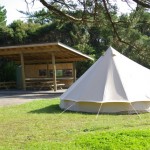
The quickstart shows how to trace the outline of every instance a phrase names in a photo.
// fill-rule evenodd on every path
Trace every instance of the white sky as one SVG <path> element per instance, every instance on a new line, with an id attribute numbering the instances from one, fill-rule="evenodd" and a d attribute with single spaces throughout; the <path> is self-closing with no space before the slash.
<path id="1" fill-rule="evenodd" d="M 7 11 L 7 24 L 9 24 L 13 22 L 13 20 L 22 19 L 20 20 L 25 20 L 25 15 L 22 14 L 17 11 L 17 10 L 21 10 L 26 12 L 27 10 L 27 6 L 24 0 L 0 0 L 0 6 L 4 6 Z M 128 5 L 124 2 L 123 2 L 120 0 L 112 0 L 110 1 L 117 2 L 117 4 L 119 8 L 119 12 L 122 13 L 126 13 L 131 11 L 130 7 L 128 7 Z M 28 5 L 30 6 L 29 9 L 31 12 L 34 11 L 39 10 L 43 8 L 43 5 L 37 0 L 36 0 L 34 5 L 32 8 L 32 5 Z M 132 1 L 131 6 L 134 7 L 135 7 L 135 5 Z M 32 0 L 28 0 L 29 2 Z"/>
<path id="2" fill-rule="evenodd" d="M 17 20 L 18 19 L 23 20 L 25 19 L 25 15 L 22 14 L 17 11 L 18 10 L 25 11 L 26 13 L 27 9 L 28 11 L 27 6 L 24 0 L 0 0 L 0 6 L 4 6 L 7 11 L 7 24 L 9 24 L 13 22 L 13 20 Z M 36 1 L 33 7 L 31 6 L 33 5 L 29 5 L 29 11 L 32 11 L 30 12 L 34 11 L 39 10 L 43 8 L 43 6 L 40 2 L 36 0 Z M 29 2 L 32 0 L 28 0 Z"/>
<path id="3" fill-rule="evenodd" d="M 132 11 L 132 8 L 133 10 L 136 6 L 136 3 L 131 0 L 128 0 L 128 5 L 126 2 L 122 2 L 126 0 L 111 0 L 111 2 L 117 3 L 119 13 L 128 13 Z"/>

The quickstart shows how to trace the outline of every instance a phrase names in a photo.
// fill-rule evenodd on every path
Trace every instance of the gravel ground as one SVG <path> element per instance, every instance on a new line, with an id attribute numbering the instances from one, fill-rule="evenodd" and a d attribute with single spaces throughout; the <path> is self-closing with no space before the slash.
<path id="1" fill-rule="evenodd" d="M 58 97 L 66 90 L 58 90 L 57 92 L 51 91 L 20 91 L 4 90 L 0 90 L 0 107 L 12 105 L 16 105 L 21 104 L 35 100 L 44 99 L 49 99 Z"/>

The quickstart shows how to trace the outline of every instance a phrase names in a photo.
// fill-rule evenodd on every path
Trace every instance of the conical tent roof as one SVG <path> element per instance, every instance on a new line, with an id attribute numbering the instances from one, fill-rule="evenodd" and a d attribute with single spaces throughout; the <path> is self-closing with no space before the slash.
<path id="1" fill-rule="evenodd" d="M 69 100 L 77 102 L 94 102 L 98 103 L 113 102 L 127 102 L 127 103 L 139 101 L 150 101 L 150 70 L 144 67 L 133 61 L 121 54 L 111 47 L 109 47 L 103 56 L 102 56 L 83 74 L 65 93 L 61 96 L 61 100 Z"/>

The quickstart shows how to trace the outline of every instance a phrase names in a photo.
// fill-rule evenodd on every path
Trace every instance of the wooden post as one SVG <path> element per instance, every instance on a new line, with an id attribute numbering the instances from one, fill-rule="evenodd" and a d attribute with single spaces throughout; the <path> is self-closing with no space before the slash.
<path id="1" fill-rule="evenodd" d="M 21 59 L 21 63 L 22 77 L 22 86 L 23 90 L 26 90 L 25 75 L 24 62 L 24 57 L 22 52 L 20 55 Z"/>
<path id="2" fill-rule="evenodd" d="M 49 67 L 49 62 L 47 60 L 47 78 L 50 77 L 50 73 L 49 70 L 50 72 Z"/>
<path id="3" fill-rule="evenodd" d="M 73 66 L 73 80 L 75 83 L 76 79 L 76 63 L 74 61 Z"/>
<path id="4" fill-rule="evenodd" d="M 53 81 L 54 87 L 54 91 L 57 91 L 56 78 L 56 70 L 55 57 L 54 53 L 52 53 L 52 58 L 53 72 Z"/>

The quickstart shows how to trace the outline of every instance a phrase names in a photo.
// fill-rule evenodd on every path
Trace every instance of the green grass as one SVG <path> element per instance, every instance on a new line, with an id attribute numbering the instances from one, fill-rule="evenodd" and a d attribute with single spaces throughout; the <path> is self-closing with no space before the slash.
<path id="1" fill-rule="evenodd" d="M 0 107 L 0 150 L 17 150 L 21 149 L 28 150 L 150 150 L 150 113 L 140 114 L 141 119 L 136 115 L 99 115 L 96 120 L 96 114 L 79 113 L 71 112 L 67 112 L 60 114 L 62 111 L 59 107 L 59 99 L 54 99 L 52 100 L 43 100 L 35 101 L 21 105 L 8 107 Z"/>

